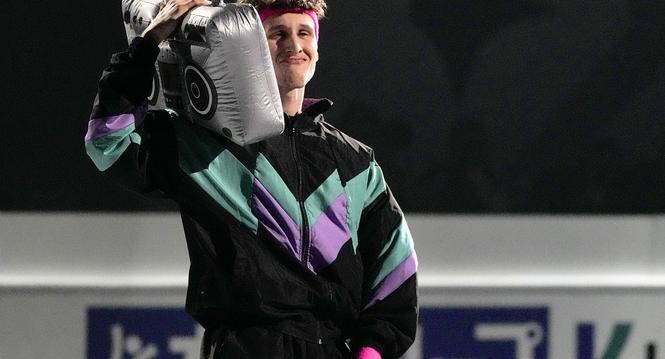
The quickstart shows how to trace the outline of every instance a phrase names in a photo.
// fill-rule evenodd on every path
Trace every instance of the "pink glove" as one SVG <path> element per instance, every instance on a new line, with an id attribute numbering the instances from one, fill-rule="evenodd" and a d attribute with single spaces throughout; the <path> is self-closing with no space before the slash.
<path id="1" fill-rule="evenodd" d="M 370 347 L 362 347 L 359 351 L 357 355 L 356 359 L 381 359 L 381 356 L 379 352 L 374 349 Z"/>

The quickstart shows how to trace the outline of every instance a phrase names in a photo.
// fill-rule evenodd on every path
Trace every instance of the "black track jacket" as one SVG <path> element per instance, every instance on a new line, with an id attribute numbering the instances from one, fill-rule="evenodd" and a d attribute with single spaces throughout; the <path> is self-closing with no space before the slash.
<path id="1" fill-rule="evenodd" d="M 151 42 L 137 37 L 126 52 L 114 54 L 100 81 L 85 140 L 86 150 L 98 169 L 143 192 L 158 190 L 179 203 L 191 263 L 186 310 L 207 329 L 255 327 L 267 327 L 313 342 L 350 339 L 352 347 L 372 346 L 388 359 L 402 355 L 414 340 L 417 320 L 417 261 L 412 239 L 403 214 L 387 186 L 371 149 L 325 122 L 322 114 L 333 104 L 327 100 L 306 100 L 302 114 L 286 117 L 286 129 L 282 135 L 242 147 L 181 117 L 175 110 L 148 111 L 146 100 L 151 88 L 158 48 Z"/>

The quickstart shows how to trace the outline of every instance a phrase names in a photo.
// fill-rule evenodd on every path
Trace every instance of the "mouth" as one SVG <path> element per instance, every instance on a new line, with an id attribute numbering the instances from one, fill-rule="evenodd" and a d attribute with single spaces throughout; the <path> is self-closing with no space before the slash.
<path id="1" fill-rule="evenodd" d="M 288 58 L 284 58 L 281 62 L 286 64 L 293 65 L 303 64 L 303 63 L 307 62 L 307 59 L 300 57 L 286 57 Z"/>

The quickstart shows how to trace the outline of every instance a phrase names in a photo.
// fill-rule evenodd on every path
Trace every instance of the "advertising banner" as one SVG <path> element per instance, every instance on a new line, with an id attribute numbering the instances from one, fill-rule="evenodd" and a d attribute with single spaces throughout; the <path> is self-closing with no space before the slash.
<path id="1" fill-rule="evenodd" d="M 501 298 L 470 296 L 460 304 L 458 299 L 449 304 L 423 305 L 420 310 L 418 339 L 406 355 L 406 359 L 598 359 L 658 359 L 658 338 L 665 338 L 664 316 L 660 307 L 665 301 L 665 297 L 638 298 L 634 296 L 628 301 L 622 300 L 622 296 L 568 296 L 554 295 L 548 303 L 510 303 Z M 87 359 L 198 359 L 203 330 L 180 308 L 120 307 L 97 307 L 87 308 Z"/>

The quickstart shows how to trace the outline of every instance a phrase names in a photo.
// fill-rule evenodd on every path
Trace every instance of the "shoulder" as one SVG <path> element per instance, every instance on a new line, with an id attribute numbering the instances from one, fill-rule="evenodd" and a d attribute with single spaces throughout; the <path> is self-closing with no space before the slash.
<path id="1" fill-rule="evenodd" d="M 322 121 L 321 124 L 327 137 L 330 136 L 337 146 L 344 147 L 357 155 L 362 157 L 373 158 L 374 151 L 371 147 L 349 135 L 336 127 L 325 121 Z"/>
<path id="2" fill-rule="evenodd" d="M 374 151 L 371 147 L 347 134 L 336 127 L 325 121 L 321 121 L 321 125 L 327 141 L 330 145 L 338 162 L 338 167 L 341 177 L 348 179 L 352 178 L 368 169 L 374 161 Z"/>
<path id="3" fill-rule="evenodd" d="M 349 152 L 350 155 L 354 155 L 371 160 L 373 159 L 374 151 L 371 147 L 334 126 L 323 120 L 321 124 L 326 136 L 330 137 L 336 147 L 341 148 Z"/>

